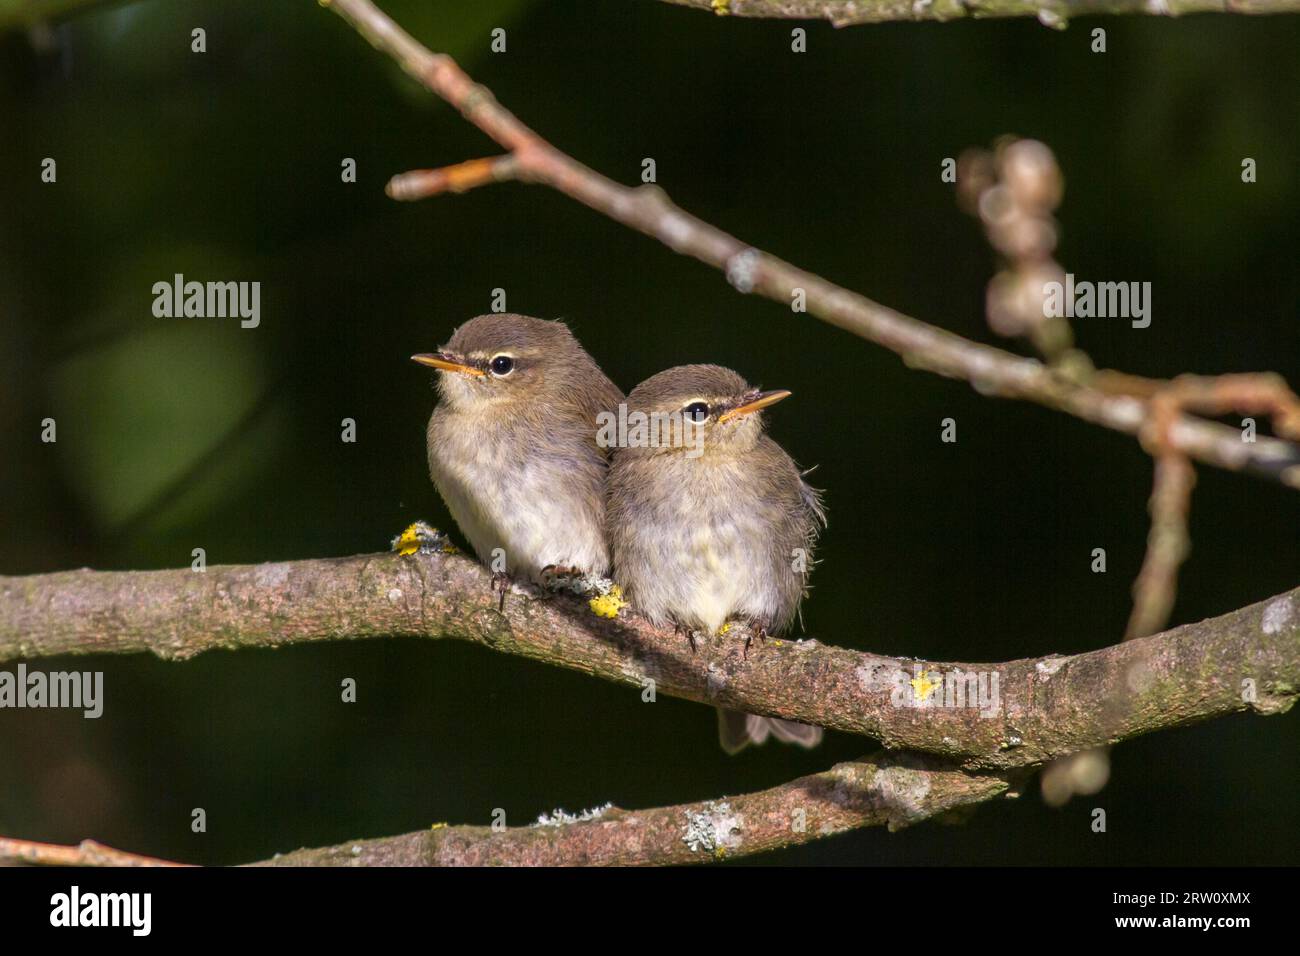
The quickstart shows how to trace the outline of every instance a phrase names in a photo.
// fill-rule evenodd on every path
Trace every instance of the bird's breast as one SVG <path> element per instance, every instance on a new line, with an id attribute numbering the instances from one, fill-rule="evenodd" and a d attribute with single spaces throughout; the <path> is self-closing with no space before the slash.
<path id="1" fill-rule="evenodd" d="M 460 529 L 485 564 L 504 561 L 507 571 L 536 579 L 547 565 L 564 565 L 603 574 L 609 565 L 603 532 L 602 464 L 596 452 L 582 444 L 583 432 L 576 429 L 537 446 L 513 430 L 476 428 L 471 422 L 440 419 L 436 412 L 429 429 L 429 461 L 431 477 Z"/>
<path id="2" fill-rule="evenodd" d="M 652 480 L 637 492 L 643 506 L 634 509 L 633 528 L 623 530 L 627 553 L 618 556 L 620 576 L 628 578 L 637 603 L 653 617 L 666 618 L 714 632 L 732 616 L 742 615 L 767 620 L 787 617 L 783 604 L 788 602 L 778 579 L 781 525 L 770 506 L 745 485 L 744 475 L 692 473 L 689 469 L 701 463 L 692 462 Z"/>

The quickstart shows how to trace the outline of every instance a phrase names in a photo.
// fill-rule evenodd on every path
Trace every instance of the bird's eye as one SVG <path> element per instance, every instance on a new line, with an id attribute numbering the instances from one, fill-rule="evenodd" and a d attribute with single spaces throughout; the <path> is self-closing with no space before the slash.
<path id="1" fill-rule="evenodd" d="M 511 373 L 514 368 L 514 359 L 504 354 L 493 357 L 490 363 L 490 367 L 493 374 L 497 376 L 505 376 Z"/>
<path id="2" fill-rule="evenodd" d="M 710 412 L 709 407 L 705 402 L 694 402 L 684 408 L 683 413 L 686 419 L 698 423 L 705 421 L 709 416 Z"/>

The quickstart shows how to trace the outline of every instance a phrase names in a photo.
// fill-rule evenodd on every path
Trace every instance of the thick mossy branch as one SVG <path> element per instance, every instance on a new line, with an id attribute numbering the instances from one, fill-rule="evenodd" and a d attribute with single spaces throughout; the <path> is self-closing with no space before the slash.
<path id="1" fill-rule="evenodd" d="M 694 654 L 685 638 L 624 612 L 614 621 L 599 617 L 574 597 L 515 589 L 499 613 L 488 572 L 467 557 L 439 553 L 404 557 L 387 554 L 186 570 L 131 572 L 75 571 L 25 577 L 0 577 L 0 661 L 68 654 L 151 652 L 165 659 L 184 659 L 214 648 L 276 647 L 296 643 L 386 636 L 457 638 L 642 689 L 651 680 L 659 693 L 875 737 L 890 748 L 922 751 L 958 760 L 967 769 L 999 769 L 1037 764 L 1055 756 L 1238 711 L 1279 712 L 1290 708 L 1300 687 L 1300 589 L 1219 617 L 1083 654 L 981 664 L 931 662 L 874 655 L 813 641 L 755 640 L 745 654 L 746 632 L 738 625 L 722 636 L 701 640 Z"/>

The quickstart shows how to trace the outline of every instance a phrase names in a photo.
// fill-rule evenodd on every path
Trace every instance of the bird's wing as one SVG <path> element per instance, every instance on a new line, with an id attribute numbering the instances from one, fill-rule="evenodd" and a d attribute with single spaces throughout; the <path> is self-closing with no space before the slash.
<path id="1" fill-rule="evenodd" d="M 801 475 L 799 481 L 800 493 L 805 511 L 814 524 L 814 535 L 817 527 L 826 528 L 827 521 L 823 497 L 823 492 L 819 489 L 814 488 L 804 481 Z M 808 474 L 806 470 L 803 474 Z"/>

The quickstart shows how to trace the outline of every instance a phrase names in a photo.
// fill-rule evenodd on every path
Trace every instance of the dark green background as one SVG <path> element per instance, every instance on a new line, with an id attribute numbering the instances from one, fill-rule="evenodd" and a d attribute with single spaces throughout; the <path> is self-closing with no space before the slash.
<path id="1" fill-rule="evenodd" d="M 184 567 L 197 546 L 216 564 L 374 552 L 413 518 L 449 523 L 425 470 L 423 428 L 433 402 L 429 375 L 406 357 L 436 346 L 504 286 L 511 310 L 564 319 L 624 388 L 671 364 L 713 360 L 797 396 L 770 414 L 771 432 L 825 487 L 831 521 L 804 621 L 818 639 L 877 652 L 984 661 L 1103 647 L 1121 636 L 1146 535 L 1151 464 L 1133 440 L 1030 405 L 983 399 L 966 385 L 907 370 L 895 356 L 809 317 L 733 291 L 720 275 L 542 188 L 509 184 L 405 206 L 383 197 L 388 175 L 492 153 L 494 146 L 313 2 L 149 2 L 90 12 L 57 29 L 43 54 L 20 31 L 0 39 L 0 572 Z M 1028 20 L 808 29 L 809 52 L 790 53 L 790 24 L 717 18 L 649 1 L 389 3 L 385 6 L 424 43 L 453 54 L 524 119 L 592 167 L 628 183 L 653 156 L 661 183 L 683 207 L 751 242 L 907 313 L 986 342 L 982 289 L 996 264 L 977 224 L 957 210 L 940 161 L 1009 131 L 1045 140 L 1067 174 L 1060 260 L 1081 279 L 1153 282 L 1153 325 L 1079 319 L 1076 335 L 1098 364 L 1148 375 L 1274 369 L 1298 384 L 1300 18 L 1087 19 L 1058 34 Z M 834 733 L 813 753 L 771 745 L 729 760 L 716 748 L 713 713 L 459 643 L 398 640 L 205 655 L 186 663 L 108 657 L 48 663 L 105 670 L 106 713 L 98 722 L 65 712 L 0 712 L 0 833 L 64 842 L 93 837 L 128 849 L 201 863 L 237 863 L 293 848 L 452 823 L 484 823 L 497 806 L 517 825 L 555 807 L 650 806 L 758 789 L 869 751 L 871 742 Z M 1105 792 L 1049 810 L 1036 794 L 983 807 L 964 825 L 866 831 L 767 858 L 784 863 L 1297 863 L 1300 719 L 1228 718 L 1119 746 Z M 1296 492 L 1201 468 L 1176 622 L 1222 613 L 1297 585 L 1300 559 Z M 263 321 L 153 319 L 151 285 L 179 272 L 192 279 L 261 280 Z M 508 54 L 487 52 L 493 26 L 508 28 Z M 1109 573 L 1089 573 L 1091 548 L 1108 549 Z M 959 443 L 939 443 L 939 421 L 957 419 Z M 357 158 L 359 183 L 340 183 L 341 158 Z M 43 417 L 58 419 L 58 444 L 38 441 Z M 58 184 L 39 183 L 44 156 L 58 159 Z M 1109 53 L 1089 52 L 1092 27 L 1107 29 Z M 342 678 L 359 681 L 359 703 L 339 702 Z M 208 833 L 190 833 L 191 808 L 207 809 Z M 1258 183 L 1239 181 L 1243 156 L 1258 160 Z M 357 419 L 359 442 L 339 442 L 342 418 Z M 194 26 L 207 29 L 207 54 L 189 52 Z M 1108 833 L 1090 832 L 1094 806 L 1107 808 Z"/>

